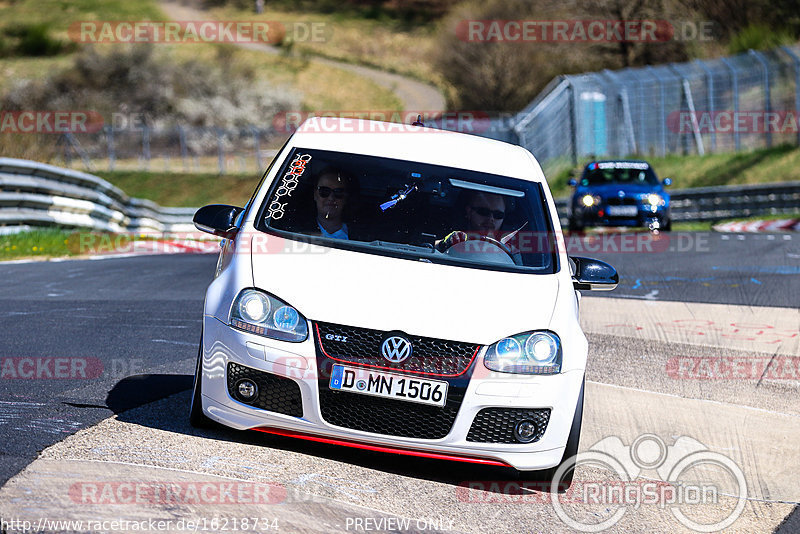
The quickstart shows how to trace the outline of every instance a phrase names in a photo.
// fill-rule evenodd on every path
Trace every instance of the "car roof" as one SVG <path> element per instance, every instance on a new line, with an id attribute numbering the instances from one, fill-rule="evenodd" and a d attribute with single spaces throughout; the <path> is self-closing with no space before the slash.
<path id="1" fill-rule="evenodd" d="M 331 117 L 312 117 L 303 122 L 291 139 L 290 145 L 296 147 L 354 153 L 461 168 L 544 183 L 544 176 L 538 163 L 530 152 L 519 146 L 474 135 L 437 129 L 404 124 L 351 118 Z"/>
<path id="2" fill-rule="evenodd" d="M 634 159 L 606 159 L 602 160 L 594 160 L 587 163 L 586 168 L 593 164 L 610 163 L 633 163 L 644 164 L 651 168 L 651 166 L 648 162 L 644 160 Z"/>

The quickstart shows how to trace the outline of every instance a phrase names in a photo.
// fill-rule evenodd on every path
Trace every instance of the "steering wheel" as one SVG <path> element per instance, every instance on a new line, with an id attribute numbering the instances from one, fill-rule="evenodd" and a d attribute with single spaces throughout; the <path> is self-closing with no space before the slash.
<path id="1" fill-rule="evenodd" d="M 475 237 L 468 237 L 467 240 L 473 239 L 477 239 L 488 243 L 498 248 L 507 254 L 511 260 L 515 263 L 513 253 L 509 246 L 503 243 L 498 240 L 488 236 L 484 235 L 479 235 Z M 445 253 L 453 246 L 458 244 L 465 243 L 465 241 L 461 241 L 456 243 L 451 243 L 443 252 Z"/>

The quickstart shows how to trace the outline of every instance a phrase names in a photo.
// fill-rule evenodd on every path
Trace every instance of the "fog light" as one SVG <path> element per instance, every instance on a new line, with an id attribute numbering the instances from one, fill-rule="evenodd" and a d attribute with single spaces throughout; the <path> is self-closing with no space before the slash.
<path id="1" fill-rule="evenodd" d="M 528 419 L 518 422 L 515 428 L 514 433 L 517 440 L 523 443 L 528 443 L 534 440 L 538 429 L 536 424 Z"/>
<path id="2" fill-rule="evenodd" d="M 256 384 L 252 381 L 248 379 L 244 379 L 239 381 L 236 388 L 238 394 L 241 400 L 248 402 L 254 400 L 256 397 L 258 392 Z"/>

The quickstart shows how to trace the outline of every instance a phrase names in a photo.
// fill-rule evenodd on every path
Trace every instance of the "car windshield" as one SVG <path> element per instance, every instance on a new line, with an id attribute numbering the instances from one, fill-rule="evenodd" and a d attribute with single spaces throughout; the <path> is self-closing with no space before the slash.
<path id="1" fill-rule="evenodd" d="M 403 258 L 475 268 L 543 273 L 554 273 L 557 269 L 557 258 L 554 253 L 552 224 L 540 184 L 493 174 L 403 160 L 322 150 L 297 148 L 290 154 L 275 180 L 259 212 L 257 226 L 260 230 L 332 247 Z"/>
<path id="2" fill-rule="evenodd" d="M 601 162 L 597 163 L 591 163 L 585 170 L 581 180 L 581 185 L 585 186 L 592 185 L 621 184 L 644 185 L 658 185 L 659 181 L 652 169 L 647 163 L 641 162 Z"/>

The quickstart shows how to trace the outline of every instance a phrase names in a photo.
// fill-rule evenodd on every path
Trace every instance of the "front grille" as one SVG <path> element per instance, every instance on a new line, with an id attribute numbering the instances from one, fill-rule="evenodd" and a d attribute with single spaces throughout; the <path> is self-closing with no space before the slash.
<path id="1" fill-rule="evenodd" d="M 610 206 L 631 205 L 637 205 L 638 203 L 636 197 L 621 197 L 623 198 L 615 197 L 611 197 L 606 199 L 606 203 Z"/>
<path id="2" fill-rule="evenodd" d="M 227 371 L 227 387 L 230 396 L 240 402 L 269 411 L 296 417 L 303 417 L 302 397 L 299 385 L 291 379 L 260 371 L 234 363 L 229 361 Z M 257 384 L 258 392 L 255 400 L 247 401 L 240 398 L 235 390 L 239 381 L 246 378 Z"/>
<path id="3" fill-rule="evenodd" d="M 490 443 L 519 443 L 514 434 L 515 427 L 521 420 L 530 420 L 536 424 L 537 430 L 533 440 L 527 443 L 537 442 L 543 435 L 548 424 L 551 410 L 545 409 L 487 408 L 483 408 L 475 417 L 467 437 L 467 441 Z"/>
<path id="4" fill-rule="evenodd" d="M 449 391 L 446 405 L 442 408 L 438 407 L 331 390 L 325 381 L 320 380 L 320 406 L 323 419 L 331 425 L 373 433 L 422 439 L 441 439 L 449 433 L 457 415 L 463 395 L 454 395 Z"/>
<path id="5" fill-rule="evenodd" d="M 399 371 L 444 376 L 459 376 L 467 370 L 474 359 L 480 346 L 475 344 L 415 336 L 406 336 L 413 346 L 412 355 L 401 363 L 391 363 L 381 356 L 381 344 L 389 332 L 319 322 L 314 324 L 318 332 L 318 343 L 324 354 L 333 360 L 366 366 L 389 368 Z"/>

